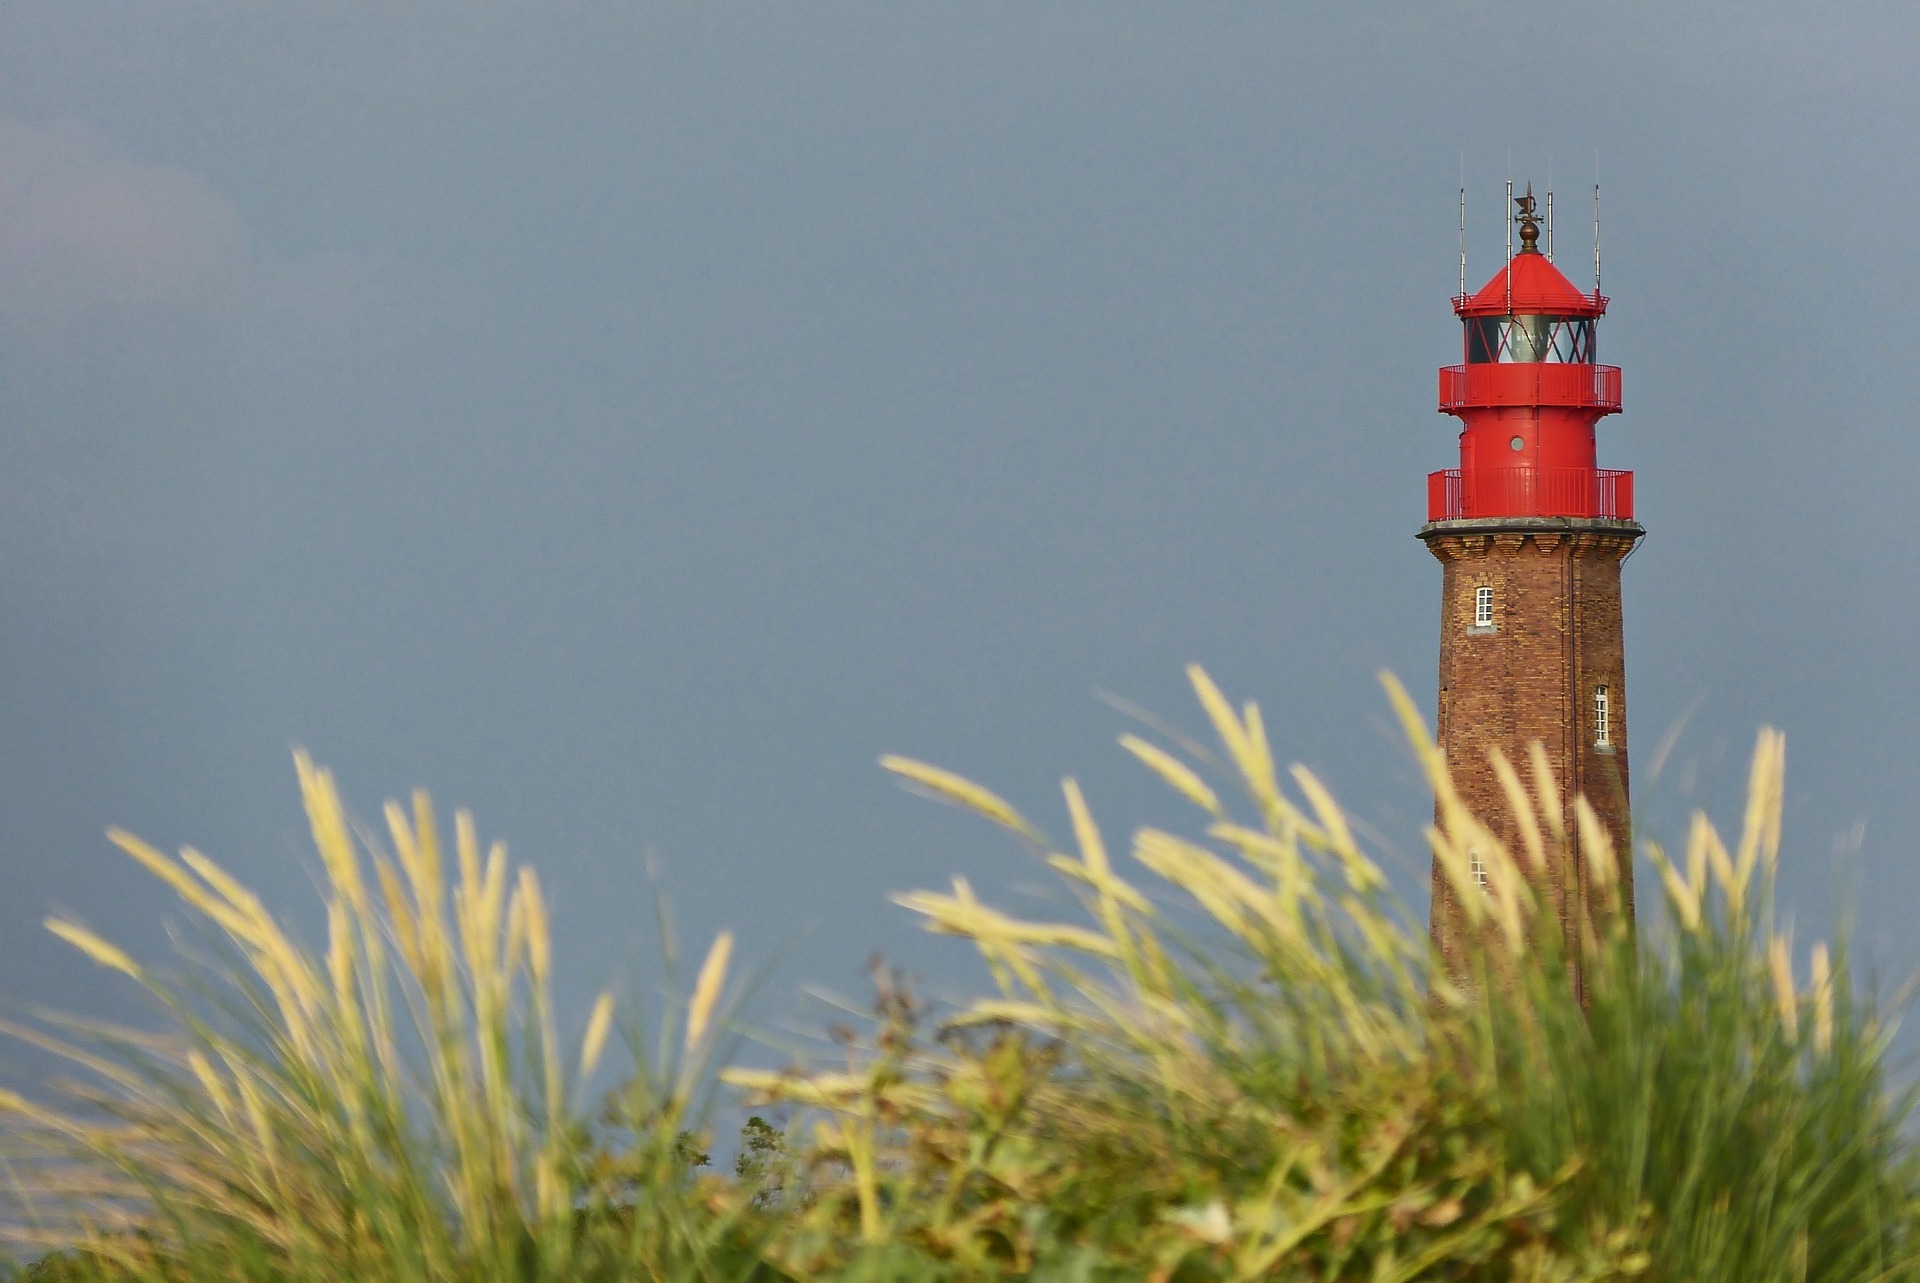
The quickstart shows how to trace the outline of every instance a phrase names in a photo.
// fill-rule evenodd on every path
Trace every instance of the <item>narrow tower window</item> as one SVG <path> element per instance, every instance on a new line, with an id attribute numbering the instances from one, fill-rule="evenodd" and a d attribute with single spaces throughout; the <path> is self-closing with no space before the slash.
<path id="1" fill-rule="evenodd" d="M 1607 685 L 1600 685 L 1595 688 L 1594 707 L 1594 737 L 1596 745 L 1603 746 L 1610 745 L 1610 714 L 1609 691 Z"/>
<path id="2" fill-rule="evenodd" d="M 1469 850 L 1471 875 L 1478 886 L 1484 889 L 1488 887 L 1488 876 L 1485 862 L 1478 848 Z"/>
<path id="3" fill-rule="evenodd" d="M 1494 591 L 1491 586 L 1476 587 L 1474 601 L 1474 628 L 1491 628 L 1494 624 L 1493 607 Z"/>

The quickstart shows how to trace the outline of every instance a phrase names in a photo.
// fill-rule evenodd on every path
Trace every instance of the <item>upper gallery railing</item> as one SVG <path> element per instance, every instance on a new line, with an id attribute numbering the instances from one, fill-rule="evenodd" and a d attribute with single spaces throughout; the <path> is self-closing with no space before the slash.
<path id="1" fill-rule="evenodd" d="M 1621 406 L 1621 374 L 1620 367 L 1561 363 L 1483 363 L 1445 367 L 1439 369 L 1439 409 L 1449 413 L 1468 408 L 1510 405 L 1550 405 L 1594 408 L 1606 413 L 1618 412 Z"/>

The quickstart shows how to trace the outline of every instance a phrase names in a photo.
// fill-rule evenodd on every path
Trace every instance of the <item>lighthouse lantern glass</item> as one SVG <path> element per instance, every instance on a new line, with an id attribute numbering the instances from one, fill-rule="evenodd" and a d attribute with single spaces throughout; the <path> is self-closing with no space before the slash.
<path id="1" fill-rule="evenodd" d="M 1592 318 L 1543 315 L 1505 315 L 1466 318 L 1467 359 L 1469 363 L 1550 363 L 1591 364 L 1597 360 L 1595 326 Z"/>

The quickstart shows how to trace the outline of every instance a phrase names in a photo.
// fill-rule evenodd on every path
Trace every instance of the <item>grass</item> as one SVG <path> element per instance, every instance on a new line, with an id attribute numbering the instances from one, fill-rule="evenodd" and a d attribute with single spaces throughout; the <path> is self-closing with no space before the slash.
<path id="1" fill-rule="evenodd" d="M 1388 685 L 1439 803 L 1429 841 L 1478 927 L 1467 975 L 1447 977 L 1324 784 L 1303 770 L 1278 771 L 1254 706 L 1235 709 L 1198 669 L 1194 686 L 1220 745 L 1217 760 L 1193 761 L 1131 736 L 1122 744 L 1195 809 L 1189 832 L 1139 829 L 1118 859 L 1071 779 L 1062 790 L 1071 841 L 1057 844 L 988 789 L 917 761 L 884 763 L 910 785 L 979 813 L 1043 856 L 1082 906 L 1072 921 L 1025 921 L 994 908 L 965 883 L 899 897 L 907 911 L 978 949 L 996 984 L 956 1010 L 933 1013 L 883 975 L 872 1021 L 834 1060 L 763 1073 L 713 1064 L 732 941 L 716 940 L 679 1024 L 634 1054 L 631 1083 L 599 1108 L 582 1086 L 613 1039 L 614 1005 L 603 996 L 578 1047 L 559 1041 L 548 991 L 551 933 L 537 880 L 457 818 L 448 859 L 427 801 L 387 809 L 384 835 L 355 834 L 326 772 L 298 763 L 328 901 L 326 950 L 305 952 L 250 894 L 196 852 L 171 859 L 120 833 L 115 842 L 178 893 L 205 931 L 175 973 L 154 972 L 74 922 L 50 922 L 55 934 L 146 988 L 167 1018 L 159 1036 L 74 1021 L 12 1031 L 66 1056 L 77 1072 L 52 1095 L 0 1097 L 24 1219 L 13 1231 L 25 1252 L 63 1248 L 40 1272 L 78 1279 L 1058 1279 L 1685 1280 L 1755 1283 L 1919 1278 L 1920 1167 L 1904 1130 L 1912 1099 L 1886 1082 L 1887 1031 L 1839 947 L 1796 950 L 1772 913 L 1785 747 L 1774 733 L 1760 736 L 1742 828 L 1730 845 L 1700 816 L 1675 855 L 1649 843 L 1663 925 L 1636 933 L 1603 911 L 1578 934 L 1589 1004 L 1573 999 L 1563 932 L 1540 921 L 1533 877 L 1570 839 L 1541 766 L 1504 772 L 1525 849 L 1509 852 L 1461 805 L 1405 692 Z M 755 1119 L 732 1177 L 694 1164 L 715 1077 L 749 1105 L 795 1120 L 784 1134 Z M 1606 892 L 1613 843 L 1584 804 L 1571 819 Z M 1471 885 L 1466 851 L 1480 852 L 1490 886 Z"/>

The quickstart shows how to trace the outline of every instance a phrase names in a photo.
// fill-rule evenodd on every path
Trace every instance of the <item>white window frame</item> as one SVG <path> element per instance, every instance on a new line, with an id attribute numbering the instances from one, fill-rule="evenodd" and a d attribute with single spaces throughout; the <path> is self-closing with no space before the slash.
<path id="1" fill-rule="evenodd" d="M 1477 628 L 1489 628 L 1494 626 L 1494 591 L 1491 586 L 1482 585 L 1475 588 L 1473 626 Z"/>
<path id="2" fill-rule="evenodd" d="M 1479 850 L 1475 848 L 1469 850 L 1470 872 L 1476 884 L 1484 890 L 1489 886 L 1487 866 Z"/>
<path id="3" fill-rule="evenodd" d="M 1598 746 L 1611 746 L 1611 704 L 1609 687 L 1603 683 L 1595 687 L 1594 700 L 1594 743 Z"/>

